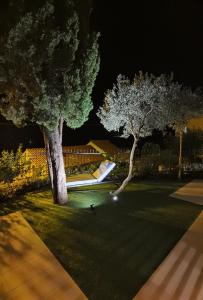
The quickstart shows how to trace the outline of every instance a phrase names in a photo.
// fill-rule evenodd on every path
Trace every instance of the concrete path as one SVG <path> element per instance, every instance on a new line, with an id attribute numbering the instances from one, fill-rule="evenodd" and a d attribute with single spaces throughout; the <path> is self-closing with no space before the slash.
<path id="1" fill-rule="evenodd" d="M 83 300 L 87 299 L 80 289 L 64 269 L 24 218 L 20 213 L 14 213 L 0 218 L 0 300 L 79 300 Z"/>
<path id="2" fill-rule="evenodd" d="M 203 205 L 203 180 L 193 180 L 193 181 L 185 185 L 169 196 L 171 196 L 171 197 L 186 201 L 191 202 L 195 204 Z"/>
<path id="3" fill-rule="evenodd" d="M 203 300 L 203 211 L 196 220 L 169 254 L 133 299 L 134 300 Z"/>

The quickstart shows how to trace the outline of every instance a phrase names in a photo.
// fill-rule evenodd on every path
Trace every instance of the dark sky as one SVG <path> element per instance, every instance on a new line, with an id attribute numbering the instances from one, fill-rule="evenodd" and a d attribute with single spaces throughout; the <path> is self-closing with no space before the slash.
<path id="1" fill-rule="evenodd" d="M 156 74 L 174 72 L 175 79 L 185 84 L 194 87 L 203 85 L 203 1 L 199 0 L 128 0 L 123 1 L 109 0 L 94 0 L 94 8 L 92 16 L 92 25 L 94 29 L 101 32 L 100 42 L 101 60 L 101 66 L 94 90 L 93 94 L 93 98 L 95 109 L 90 115 L 90 119 L 81 129 L 75 130 L 65 129 L 64 136 L 64 145 L 82 144 L 87 142 L 92 138 L 98 139 L 108 137 L 104 129 L 99 125 L 99 121 L 95 116 L 95 111 L 102 102 L 105 91 L 112 86 L 118 74 L 122 73 L 131 77 L 138 71 L 141 70 Z M 10 143 L 11 147 L 21 142 L 26 146 L 30 145 L 35 146 L 42 145 L 42 141 L 39 130 L 32 126 L 19 130 L 10 125 L 4 125 L 0 122 L 0 134 L 1 148 L 6 147 Z"/>
<path id="2" fill-rule="evenodd" d="M 111 88 L 112 81 L 118 73 L 124 73 L 131 76 L 140 69 L 146 71 L 158 74 L 162 72 L 169 72 L 174 71 L 176 79 L 190 85 L 201 85 L 203 80 L 203 1 L 193 0 L 159 0 L 151 1 L 147 0 L 137 1 L 133 1 L 95 0 L 94 22 L 96 27 L 102 34 L 100 39 L 102 60 L 100 75 L 98 79 L 98 87 L 102 77 L 104 83 L 108 82 Z"/>

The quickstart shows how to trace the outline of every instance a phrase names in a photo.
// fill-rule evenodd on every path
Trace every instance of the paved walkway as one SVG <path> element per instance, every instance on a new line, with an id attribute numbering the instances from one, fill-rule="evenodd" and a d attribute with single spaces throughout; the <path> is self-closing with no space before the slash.
<path id="1" fill-rule="evenodd" d="M 191 202 L 195 204 L 203 205 L 203 180 L 193 180 L 193 181 L 185 185 L 169 196 L 171 196 L 171 197 L 186 201 Z"/>
<path id="2" fill-rule="evenodd" d="M 83 300 L 87 299 L 80 289 L 64 269 L 24 218 L 22 217 L 21 213 L 14 213 L 0 218 L 0 300 L 79 300 Z"/>
<path id="3" fill-rule="evenodd" d="M 203 211 L 196 220 L 169 254 L 133 299 L 134 300 L 203 300 Z"/>

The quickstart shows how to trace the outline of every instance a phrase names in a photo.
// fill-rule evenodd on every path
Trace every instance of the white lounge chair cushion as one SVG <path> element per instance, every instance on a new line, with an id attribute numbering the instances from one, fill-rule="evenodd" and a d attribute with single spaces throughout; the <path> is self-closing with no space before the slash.
<path id="1" fill-rule="evenodd" d="M 97 170 L 92 174 L 84 174 L 74 175 L 67 178 L 66 186 L 69 187 L 77 186 L 88 185 L 99 183 L 108 175 L 115 166 L 115 163 L 107 160 L 102 162 Z"/>

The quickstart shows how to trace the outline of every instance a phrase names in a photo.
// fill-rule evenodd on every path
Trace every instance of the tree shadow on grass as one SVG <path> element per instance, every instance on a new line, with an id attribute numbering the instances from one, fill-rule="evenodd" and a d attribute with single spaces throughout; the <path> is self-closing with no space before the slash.
<path id="1" fill-rule="evenodd" d="M 30 227 L 20 213 L 14 213 L 0 218 L 0 252 L 1 256 L 0 265 L 0 299 L 19 299 L 20 294 L 23 297 L 25 291 L 27 299 L 40 299 L 49 298 L 55 291 L 59 291 L 59 294 L 64 295 L 68 293 L 73 287 L 69 279 L 65 276 L 64 272 L 44 245 L 39 238 Z M 77 287 L 74 287 L 75 293 L 79 293 Z M 58 299 L 57 294 L 56 297 Z"/>
<path id="2" fill-rule="evenodd" d="M 7 299 L 7 295 L 10 295 L 14 289 L 16 289 L 22 284 L 27 281 L 26 290 L 30 289 L 30 295 L 35 296 L 37 299 L 40 295 L 37 289 L 30 285 L 29 279 L 29 275 L 28 270 L 29 266 L 25 267 L 26 260 L 25 259 L 29 253 L 33 253 L 32 244 L 32 240 L 27 240 L 26 236 L 29 237 L 29 229 L 23 219 L 20 213 L 13 213 L 8 216 L 0 217 L 0 251 L 1 255 L 0 266 L 0 299 Z"/>
<path id="3" fill-rule="evenodd" d="M 5 200 L 1 200 L 0 203 L 0 216 L 7 215 L 7 214 L 19 211 L 26 210 L 30 210 L 34 212 L 43 211 L 44 209 L 44 208 L 37 205 L 37 203 L 33 203 L 30 201 L 28 201 L 26 196 L 21 196 L 23 195 L 11 199 Z"/>

